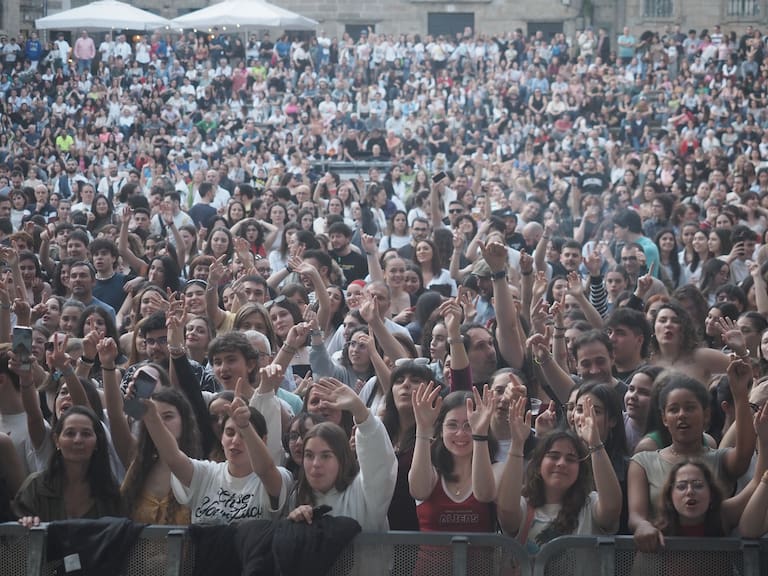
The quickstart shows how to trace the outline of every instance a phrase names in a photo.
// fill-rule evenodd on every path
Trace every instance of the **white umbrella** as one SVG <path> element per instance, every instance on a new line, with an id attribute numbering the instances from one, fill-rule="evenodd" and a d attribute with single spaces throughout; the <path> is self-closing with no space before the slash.
<path id="1" fill-rule="evenodd" d="M 64 11 L 35 20 L 36 29 L 117 29 L 150 30 L 173 26 L 171 21 L 155 14 L 116 0 L 98 0 L 87 5 Z"/>
<path id="2" fill-rule="evenodd" d="M 187 28 L 199 28 L 203 29 L 226 26 L 248 28 L 276 28 L 298 30 L 309 30 L 314 29 L 318 26 L 318 22 L 288 10 L 261 0 L 224 0 L 224 1 L 176 18 L 172 22 L 176 27 Z"/>

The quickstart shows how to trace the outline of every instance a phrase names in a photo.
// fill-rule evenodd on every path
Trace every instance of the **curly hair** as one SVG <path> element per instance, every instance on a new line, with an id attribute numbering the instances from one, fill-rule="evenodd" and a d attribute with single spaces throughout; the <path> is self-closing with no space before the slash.
<path id="1" fill-rule="evenodd" d="M 692 354 L 699 347 L 700 341 L 700 334 L 686 309 L 677 301 L 672 300 L 661 305 L 657 312 L 657 318 L 662 310 L 668 309 L 674 312 L 677 316 L 678 321 L 681 328 L 680 341 L 680 355 L 685 356 Z M 655 327 L 652 342 L 653 352 L 658 352 L 660 351 L 655 333 Z"/>

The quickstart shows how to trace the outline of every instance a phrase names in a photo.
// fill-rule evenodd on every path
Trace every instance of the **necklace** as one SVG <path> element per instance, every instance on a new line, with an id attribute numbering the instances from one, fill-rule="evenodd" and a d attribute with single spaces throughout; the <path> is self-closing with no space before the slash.
<path id="1" fill-rule="evenodd" d="M 466 490 L 467 486 L 463 486 L 459 483 L 454 483 L 455 485 L 455 490 L 453 490 L 455 496 L 459 496 Z"/>
<path id="2" fill-rule="evenodd" d="M 676 449 L 675 449 L 673 444 L 672 443 L 669 447 L 670 451 L 674 456 L 679 457 L 688 457 L 689 455 L 680 454 Z M 695 455 L 696 456 L 697 456 L 702 452 L 701 448 L 700 451 L 699 449 Z"/>
<path id="3" fill-rule="evenodd" d="M 98 275 L 96 276 L 97 280 L 106 281 L 107 281 L 114 277 L 115 276 L 115 272 L 112 272 L 112 274 L 106 277 L 99 277 Z"/>

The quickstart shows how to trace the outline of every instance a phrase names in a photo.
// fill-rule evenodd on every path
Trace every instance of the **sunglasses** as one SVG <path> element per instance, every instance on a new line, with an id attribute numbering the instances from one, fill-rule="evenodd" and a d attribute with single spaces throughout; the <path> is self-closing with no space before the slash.
<path id="1" fill-rule="evenodd" d="M 283 303 L 288 299 L 285 295 L 280 295 L 274 299 L 269 301 L 265 303 L 264 307 L 268 310 L 274 305 L 279 305 Z"/>
<path id="2" fill-rule="evenodd" d="M 450 209 L 449 212 L 449 214 L 460 214 L 464 211 L 461 209 Z"/>

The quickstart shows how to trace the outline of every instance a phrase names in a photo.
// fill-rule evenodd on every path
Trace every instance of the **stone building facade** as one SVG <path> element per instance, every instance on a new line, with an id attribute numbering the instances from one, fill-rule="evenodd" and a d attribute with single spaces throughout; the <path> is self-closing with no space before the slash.
<path id="1" fill-rule="evenodd" d="M 361 29 L 370 26 L 380 33 L 442 33 L 462 31 L 467 26 L 487 34 L 495 34 L 519 28 L 530 33 L 539 29 L 549 34 L 560 30 L 568 34 L 588 24 L 607 27 L 613 40 L 626 23 L 636 35 L 645 30 L 664 30 L 677 24 L 684 30 L 710 28 L 720 22 L 724 33 L 731 30 L 742 31 L 749 24 L 768 31 L 768 0 L 539 0 L 524 2 L 513 0 L 457 0 L 450 2 L 439 0 L 277 0 L 279 5 L 318 20 L 326 35 L 339 36 L 346 31 L 356 36 Z M 32 29 L 35 18 L 40 17 L 45 8 L 51 14 L 61 9 L 85 4 L 88 0 L 1 0 L 0 5 L 0 29 L 11 35 Z M 216 0 L 126 0 L 136 5 L 171 18 L 208 5 Z"/>

